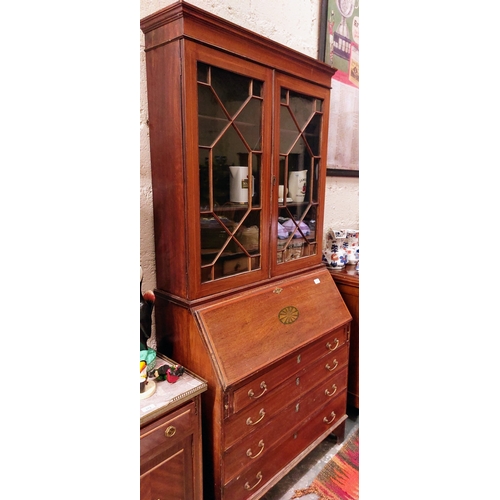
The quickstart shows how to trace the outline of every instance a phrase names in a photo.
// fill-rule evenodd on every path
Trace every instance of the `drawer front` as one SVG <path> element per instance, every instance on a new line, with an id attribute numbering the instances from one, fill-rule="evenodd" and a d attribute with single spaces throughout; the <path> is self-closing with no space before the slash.
<path id="1" fill-rule="evenodd" d="M 333 399 L 295 430 L 287 431 L 281 440 L 271 449 L 266 457 L 261 456 L 241 474 L 232 479 L 223 489 L 223 500 L 245 500 L 253 495 L 279 472 L 294 458 L 304 451 L 308 446 L 322 435 L 326 435 L 334 429 L 341 417 L 345 416 L 346 400 L 346 390 Z"/>
<path id="2" fill-rule="evenodd" d="M 346 345 L 335 355 L 331 353 L 305 368 L 281 384 L 280 388 L 271 392 L 260 400 L 256 401 L 237 414 L 225 420 L 225 429 L 224 450 L 250 433 L 261 429 L 282 410 L 298 399 L 322 381 L 331 377 L 347 365 L 348 350 Z"/>
<path id="3" fill-rule="evenodd" d="M 292 374 L 299 371 L 305 366 L 313 362 L 326 354 L 336 354 L 346 342 L 348 325 L 331 332 L 321 339 L 304 348 L 294 356 L 277 365 L 261 376 L 254 379 L 253 380 L 234 392 L 232 409 L 233 413 L 236 413 L 257 400 L 263 400 L 264 397 L 282 384 L 283 380 Z"/>
<path id="4" fill-rule="evenodd" d="M 141 464 L 147 459 L 149 461 L 154 457 L 170 447 L 179 443 L 188 435 L 193 434 L 196 428 L 197 418 L 195 411 L 195 403 L 191 402 L 170 414 L 147 426 L 141 430 L 140 444 Z"/>
<path id="5" fill-rule="evenodd" d="M 337 398 L 347 387 L 347 366 L 342 371 L 326 379 L 298 400 L 294 401 L 275 416 L 268 424 L 243 438 L 224 453 L 224 483 L 226 483 L 238 474 L 243 469 L 252 465 L 257 458 L 261 457 L 265 460 L 271 460 L 273 456 L 269 456 L 269 451 L 283 436 L 284 432 L 288 432 L 296 427 L 332 399 Z"/>

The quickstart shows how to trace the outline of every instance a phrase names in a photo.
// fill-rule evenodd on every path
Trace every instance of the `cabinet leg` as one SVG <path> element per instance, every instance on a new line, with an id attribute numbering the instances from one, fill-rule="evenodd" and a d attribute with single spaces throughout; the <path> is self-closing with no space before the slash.
<path id="1" fill-rule="evenodd" d="M 335 428 L 329 436 L 330 438 L 334 439 L 336 443 L 340 443 L 344 440 L 345 434 L 345 421 Z"/>

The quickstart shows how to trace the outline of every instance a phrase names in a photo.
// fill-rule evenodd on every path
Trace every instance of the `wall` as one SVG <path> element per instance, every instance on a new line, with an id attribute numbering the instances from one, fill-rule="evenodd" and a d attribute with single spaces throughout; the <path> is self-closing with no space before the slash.
<path id="1" fill-rule="evenodd" d="M 245 0 L 191 0 L 190 3 L 312 57 L 316 58 L 318 51 L 320 0 Z M 140 239 L 140 258 L 144 273 L 143 290 L 154 289 L 156 285 L 152 197 L 149 149 L 149 139 L 147 123 L 147 99 L 144 45 L 144 37 L 141 31 L 140 48 L 140 143 L 141 147 L 140 182 Z M 359 229 L 359 178 L 328 177 L 326 189 L 325 227 L 351 228 Z M 173 3 L 171 0 L 141 0 L 140 18 L 158 11 L 162 8 Z M 333 80 L 332 85 L 345 85 Z"/>

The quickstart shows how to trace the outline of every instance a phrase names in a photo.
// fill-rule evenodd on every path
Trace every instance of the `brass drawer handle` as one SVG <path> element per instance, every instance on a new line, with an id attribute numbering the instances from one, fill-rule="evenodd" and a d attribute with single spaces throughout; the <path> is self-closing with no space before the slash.
<path id="1" fill-rule="evenodd" d="M 257 399 L 261 397 L 267 390 L 267 386 L 265 382 L 266 381 L 262 381 L 260 385 L 260 388 L 263 389 L 261 393 L 257 396 L 255 396 L 254 392 L 251 388 L 248 392 L 248 396 L 251 398 Z"/>
<path id="2" fill-rule="evenodd" d="M 257 421 L 253 422 L 252 421 L 251 417 L 250 417 L 246 420 L 246 424 L 250 426 L 253 426 L 257 424 L 265 417 L 265 412 L 263 407 L 259 412 L 260 417 Z"/>
<path id="3" fill-rule="evenodd" d="M 250 486 L 248 482 L 245 483 L 244 488 L 249 491 L 252 490 L 261 482 L 262 478 L 262 473 L 260 472 L 257 473 L 256 478 L 259 480 L 252 486 Z"/>
<path id="4" fill-rule="evenodd" d="M 337 367 L 339 363 L 338 363 L 337 359 L 334 359 L 333 363 L 334 363 L 333 367 L 330 367 L 329 363 L 326 364 L 325 367 L 328 371 L 332 371 Z"/>
<path id="5" fill-rule="evenodd" d="M 252 452 L 250 448 L 247 450 L 246 454 L 250 459 L 254 459 L 261 455 L 264 449 L 264 445 L 265 447 L 263 440 L 260 440 L 258 444 L 258 445 L 261 449 L 260 450 L 256 455 L 252 455 Z"/>
<path id="6" fill-rule="evenodd" d="M 325 395 L 329 397 L 333 396 L 335 394 L 337 390 L 337 387 L 334 383 L 332 386 L 332 389 L 334 389 L 332 393 L 329 393 L 328 389 L 325 389 Z"/>
<path id="7" fill-rule="evenodd" d="M 168 437 L 172 437 L 174 436 L 176 432 L 176 428 L 173 426 L 169 426 L 165 431 L 165 436 Z"/>
<path id="8" fill-rule="evenodd" d="M 324 417 L 323 422 L 327 423 L 325 424 L 330 424 L 335 420 L 336 416 L 334 412 L 332 411 L 330 415 L 332 417 L 331 420 L 328 420 L 327 417 Z"/>
<path id="9" fill-rule="evenodd" d="M 332 346 L 329 342 L 326 344 L 326 348 L 331 352 L 337 349 L 339 345 L 340 342 L 339 339 L 336 338 L 334 341 L 335 345 L 333 348 Z"/>

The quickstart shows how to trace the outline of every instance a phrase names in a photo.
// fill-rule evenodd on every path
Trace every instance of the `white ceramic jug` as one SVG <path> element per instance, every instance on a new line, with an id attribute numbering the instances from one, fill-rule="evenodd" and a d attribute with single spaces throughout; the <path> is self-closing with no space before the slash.
<path id="1" fill-rule="evenodd" d="M 359 230 L 353 229 L 345 229 L 346 237 L 346 241 L 344 245 L 348 255 L 348 264 L 356 264 L 359 259 Z"/>
<path id="2" fill-rule="evenodd" d="M 307 185 L 307 170 L 302 170 L 300 171 L 293 171 L 289 173 L 288 188 L 288 194 L 292 199 L 293 202 L 302 202 L 304 201 Z"/>
<path id="3" fill-rule="evenodd" d="M 229 166 L 230 174 L 230 201 L 234 203 L 248 203 L 248 166 Z"/>
<path id="4" fill-rule="evenodd" d="M 326 232 L 326 239 L 324 243 L 322 260 L 327 263 L 328 266 L 335 269 L 343 269 L 347 263 L 347 253 L 344 247 L 345 237 L 345 231 L 328 229 Z"/>

